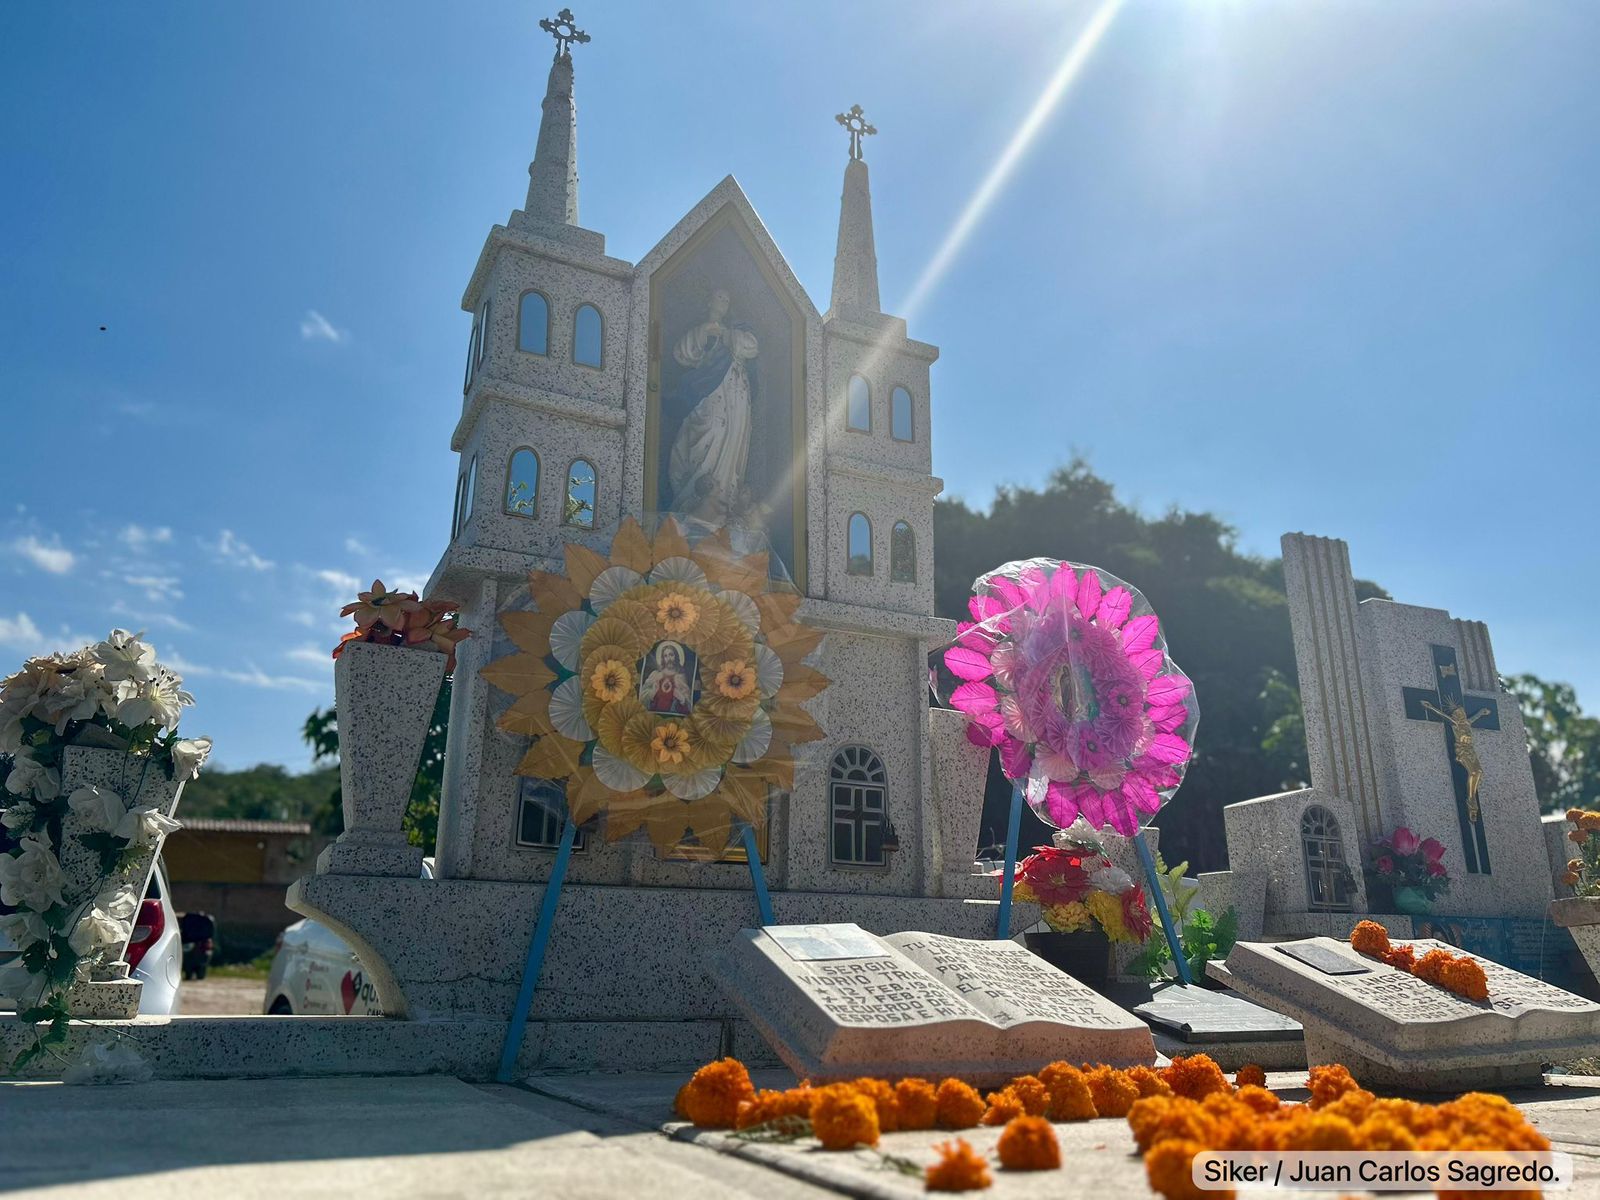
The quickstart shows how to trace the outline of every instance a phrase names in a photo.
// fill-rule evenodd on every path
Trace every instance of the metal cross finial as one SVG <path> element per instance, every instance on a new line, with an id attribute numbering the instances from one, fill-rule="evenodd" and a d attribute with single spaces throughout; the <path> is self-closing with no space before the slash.
<path id="1" fill-rule="evenodd" d="M 555 18 L 540 19 L 539 24 L 541 29 L 551 34 L 557 42 L 555 58 L 570 57 L 570 47 L 572 43 L 584 44 L 591 40 L 589 35 L 576 27 L 571 9 L 563 8 Z"/>
<path id="2" fill-rule="evenodd" d="M 850 137 L 850 158 L 858 161 L 863 158 L 861 143 L 862 136 L 876 135 L 877 129 L 865 120 L 861 105 L 855 104 L 845 113 L 836 114 L 836 122 L 848 130 Z"/>

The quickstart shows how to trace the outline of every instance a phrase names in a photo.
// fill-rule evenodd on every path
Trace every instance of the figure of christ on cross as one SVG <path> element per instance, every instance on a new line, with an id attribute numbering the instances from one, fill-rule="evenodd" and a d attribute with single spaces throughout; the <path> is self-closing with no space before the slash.
<path id="1" fill-rule="evenodd" d="M 1493 698 L 1466 695 L 1461 688 L 1456 653 L 1452 646 L 1431 645 L 1436 681 L 1435 689 L 1402 688 L 1406 717 L 1444 725 L 1447 757 L 1450 763 L 1467 872 L 1490 874 L 1489 850 L 1481 818 L 1479 796 L 1483 767 L 1473 742 L 1475 731 L 1500 729 L 1497 704 Z"/>

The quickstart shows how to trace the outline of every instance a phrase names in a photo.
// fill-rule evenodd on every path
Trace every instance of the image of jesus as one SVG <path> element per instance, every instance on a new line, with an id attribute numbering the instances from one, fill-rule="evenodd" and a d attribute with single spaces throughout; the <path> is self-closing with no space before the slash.
<path id="1" fill-rule="evenodd" d="M 640 672 L 639 700 L 649 712 L 689 716 L 693 707 L 692 675 L 694 670 L 693 657 L 677 642 L 665 641 L 658 644 L 646 658 Z"/>

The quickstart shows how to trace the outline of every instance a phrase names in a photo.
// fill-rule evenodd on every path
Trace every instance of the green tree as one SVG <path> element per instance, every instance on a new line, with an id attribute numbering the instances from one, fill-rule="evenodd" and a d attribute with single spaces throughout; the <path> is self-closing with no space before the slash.
<path id="1" fill-rule="evenodd" d="M 1600 808 L 1600 719 L 1583 714 L 1571 684 L 1546 682 L 1529 673 L 1503 679 L 1504 686 L 1518 699 L 1528 737 L 1528 746 L 1536 790 L 1543 810 L 1560 812 L 1572 807 Z"/>
<path id="2" fill-rule="evenodd" d="M 436 700 L 404 819 L 404 827 L 408 841 L 432 855 L 436 842 L 452 687 L 452 679 L 446 678 Z M 336 709 L 331 707 L 311 713 L 303 726 L 302 737 L 312 748 L 314 763 L 337 763 L 339 748 Z M 327 795 L 319 820 L 315 822 L 318 831 L 334 835 L 342 831 L 342 797 L 335 770 L 332 790 Z"/>

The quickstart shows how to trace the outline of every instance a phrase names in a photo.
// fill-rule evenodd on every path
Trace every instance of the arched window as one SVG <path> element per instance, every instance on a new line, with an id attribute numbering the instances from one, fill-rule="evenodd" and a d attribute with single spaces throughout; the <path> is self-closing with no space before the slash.
<path id="1" fill-rule="evenodd" d="M 453 512 L 451 524 L 451 540 L 455 538 L 460 531 L 463 522 L 462 518 L 463 506 L 466 484 L 466 475 L 463 471 L 458 476 L 457 486 L 455 490 Z"/>
<path id="2" fill-rule="evenodd" d="M 890 541 L 890 579 L 894 582 L 916 582 L 916 553 L 914 532 L 906 521 L 896 521 L 892 527 Z"/>
<path id="3" fill-rule="evenodd" d="M 873 554 L 870 520 L 863 514 L 857 511 L 849 517 L 847 532 L 847 575 L 871 576 L 873 572 Z"/>
<path id="4" fill-rule="evenodd" d="M 480 334 L 476 361 L 480 366 L 486 356 L 490 339 L 491 325 L 491 302 L 486 300 L 483 306 L 480 324 Z"/>
<path id="5" fill-rule="evenodd" d="M 891 393 L 891 435 L 894 440 L 908 442 L 914 440 L 914 431 L 912 405 L 910 393 L 904 387 L 896 386 Z"/>
<path id="6" fill-rule="evenodd" d="M 508 466 L 506 492 L 504 500 L 505 511 L 512 516 L 533 517 L 537 514 L 540 462 L 537 454 L 531 447 L 521 447 L 513 453 Z"/>
<path id="7" fill-rule="evenodd" d="M 467 358 L 463 390 L 469 389 L 475 374 L 479 356 L 481 329 L 480 319 L 475 313 L 469 341 L 469 350 Z"/>
<path id="8" fill-rule="evenodd" d="M 542 356 L 548 353 L 550 314 L 547 297 L 535 290 L 530 290 L 523 293 L 519 301 L 518 347 L 521 351 Z"/>
<path id="9" fill-rule="evenodd" d="M 829 804 L 830 810 L 830 857 L 833 864 L 845 866 L 883 866 L 886 862 L 886 850 L 894 846 L 893 830 L 887 815 L 886 770 L 878 755 L 865 746 L 845 746 L 833 757 L 830 772 Z"/>
<path id="10" fill-rule="evenodd" d="M 870 385 L 861 375 L 851 375 L 847 391 L 847 429 L 854 431 L 871 432 L 871 422 Z"/>
<path id="11" fill-rule="evenodd" d="M 553 850 L 558 848 L 568 815 L 565 782 L 542 780 L 520 777 L 519 784 L 515 845 L 522 848 Z M 580 828 L 574 839 L 574 850 L 583 850 L 584 834 Z"/>
<path id="12" fill-rule="evenodd" d="M 573 361 L 581 366 L 601 367 L 603 359 L 603 321 L 599 310 L 591 304 L 583 304 L 577 309 L 574 320 Z"/>
<path id="13" fill-rule="evenodd" d="M 465 477 L 465 486 L 459 526 L 464 529 L 471 519 L 475 501 L 476 481 L 478 465 L 476 454 L 471 461 Z"/>
<path id="14" fill-rule="evenodd" d="M 1313 911 L 1349 911 L 1352 907 L 1353 877 L 1344 855 L 1344 845 L 1338 820 L 1330 810 L 1319 805 L 1312 805 L 1305 810 L 1301 823 L 1302 850 L 1309 906 Z"/>
<path id="15" fill-rule="evenodd" d="M 580 458 L 574 461 L 569 468 L 562 524 L 593 529 L 596 520 L 597 478 L 595 469 L 589 461 Z"/>

